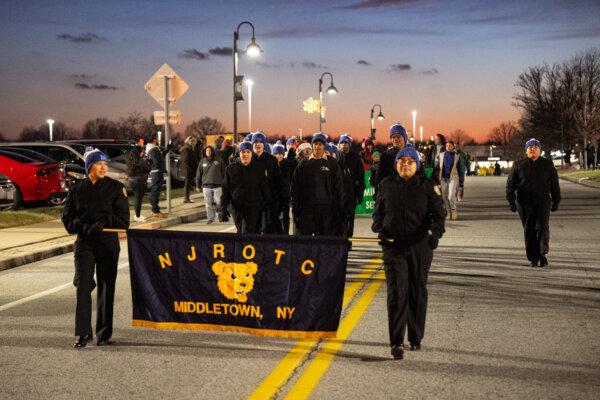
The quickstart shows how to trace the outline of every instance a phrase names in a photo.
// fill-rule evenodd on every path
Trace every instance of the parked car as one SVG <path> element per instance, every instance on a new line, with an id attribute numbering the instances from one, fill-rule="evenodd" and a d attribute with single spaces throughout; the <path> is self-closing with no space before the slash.
<path id="1" fill-rule="evenodd" d="M 5 175 L 0 174 L 0 210 L 5 209 L 9 209 L 14 208 L 14 201 L 16 189 L 10 178 Z"/>
<path id="2" fill-rule="evenodd" d="M 13 208 L 19 208 L 23 202 L 36 201 L 45 201 L 51 205 L 58 205 L 63 203 L 66 198 L 68 189 L 63 167 L 61 163 L 51 162 L 44 162 L 16 153 L 0 149 L 0 173 L 8 176 L 13 183 L 16 189 L 13 198 L 14 203 Z"/>

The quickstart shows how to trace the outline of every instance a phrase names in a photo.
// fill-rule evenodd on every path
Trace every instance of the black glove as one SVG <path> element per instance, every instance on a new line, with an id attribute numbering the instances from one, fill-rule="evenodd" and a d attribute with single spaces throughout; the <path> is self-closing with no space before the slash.
<path id="1" fill-rule="evenodd" d="M 551 206 L 551 212 L 556 212 L 558 209 L 559 204 L 555 202 L 553 202 Z"/>
<path id="2" fill-rule="evenodd" d="M 70 229 L 70 233 L 84 234 L 85 232 L 86 224 L 84 224 L 81 220 L 77 219 L 75 219 L 71 224 Z"/>
<path id="3" fill-rule="evenodd" d="M 513 213 L 517 211 L 517 207 L 516 203 L 510 203 L 510 209 Z"/>
<path id="4" fill-rule="evenodd" d="M 431 249 L 434 250 L 438 247 L 439 242 L 439 238 L 437 236 L 431 235 L 430 236 L 428 239 L 428 244 Z"/>
<path id="5" fill-rule="evenodd" d="M 226 209 L 224 209 L 219 213 L 219 217 L 222 223 L 223 222 L 228 222 L 229 220 L 229 215 Z"/>
<path id="6" fill-rule="evenodd" d="M 86 237 L 87 236 L 94 236 L 100 234 L 105 227 L 106 225 L 104 221 L 98 221 L 93 224 L 89 225 L 88 226 L 85 232 Z"/>

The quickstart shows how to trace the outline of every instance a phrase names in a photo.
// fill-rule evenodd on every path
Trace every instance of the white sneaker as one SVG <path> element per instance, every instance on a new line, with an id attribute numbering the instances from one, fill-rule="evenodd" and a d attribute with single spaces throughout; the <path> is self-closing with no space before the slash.
<path id="1" fill-rule="evenodd" d="M 146 218 L 142 215 L 139 216 L 141 217 L 134 217 L 134 221 L 137 222 L 146 222 Z"/>

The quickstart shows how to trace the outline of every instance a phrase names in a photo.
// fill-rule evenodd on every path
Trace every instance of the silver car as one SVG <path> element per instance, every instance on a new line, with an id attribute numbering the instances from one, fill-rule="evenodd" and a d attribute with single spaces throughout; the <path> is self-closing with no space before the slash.
<path id="1" fill-rule="evenodd" d="M 4 209 L 8 209 L 12 208 L 14 202 L 15 194 L 16 190 L 14 185 L 10 179 L 7 176 L 0 174 L 0 210 Z"/>

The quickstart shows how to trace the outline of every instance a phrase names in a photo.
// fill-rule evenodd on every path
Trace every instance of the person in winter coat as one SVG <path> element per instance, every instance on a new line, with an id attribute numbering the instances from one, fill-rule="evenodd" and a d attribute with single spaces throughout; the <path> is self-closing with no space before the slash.
<path id="1" fill-rule="evenodd" d="M 380 182 L 373 217 L 372 230 L 378 234 L 383 250 L 383 257 L 387 288 L 388 327 L 392 356 L 396 359 L 402 359 L 404 355 L 404 346 L 405 330 L 408 325 L 408 339 L 411 350 L 420 350 L 424 334 L 427 304 L 427 279 L 433 256 L 433 251 L 437 248 L 439 240 L 445 231 L 444 224 L 444 210 L 439 188 L 429 179 L 416 173 L 420 164 L 418 152 L 409 145 L 396 153 L 396 172 Z"/>
<path id="2" fill-rule="evenodd" d="M 222 195 L 222 183 L 225 176 L 225 164 L 223 160 L 217 156 L 212 146 L 205 147 L 205 155 L 198 165 L 196 175 L 196 187 L 198 192 L 202 188 L 207 215 L 207 224 L 213 223 L 218 209 L 219 209 Z"/>
<path id="3" fill-rule="evenodd" d="M 289 234 L 290 221 L 289 217 L 290 207 L 290 190 L 292 177 L 297 164 L 295 159 L 290 159 L 284 156 L 285 152 L 284 146 L 280 144 L 273 145 L 273 152 L 278 161 L 282 176 L 282 184 L 283 190 L 282 201 L 279 206 L 280 210 L 280 217 L 281 229 L 284 234 Z"/>
<path id="4" fill-rule="evenodd" d="M 144 157 L 144 148 L 135 144 L 129 153 L 127 160 L 127 169 L 128 181 L 135 197 L 134 204 L 135 216 L 134 221 L 139 222 L 143 222 L 147 220 L 141 213 L 143 198 L 147 185 L 148 176 L 150 172 L 150 167 Z"/>
<path id="5" fill-rule="evenodd" d="M 337 158 L 338 164 L 342 173 L 345 198 L 344 210 L 346 217 L 346 221 L 344 225 L 341 229 L 341 234 L 352 238 L 354 231 L 354 225 L 356 206 L 362 203 L 365 189 L 365 172 L 360 157 L 355 153 L 351 151 L 352 139 L 348 134 L 342 134 L 339 139 L 338 144 L 340 151 Z"/>
<path id="6" fill-rule="evenodd" d="M 448 141 L 446 144 L 446 151 L 439 154 L 436 162 L 436 166 L 438 171 L 438 178 L 441 185 L 441 190 L 448 218 L 452 220 L 458 220 L 458 215 L 457 207 L 458 203 L 458 198 L 457 194 L 460 187 L 464 186 L 465 167 L 460 157 L 455 151 L 454 141 Z"/>
<path id="7" fill-rule="evenodd" d="M 377 185 L 384 180 L 387 176 L 395 174 L 395 157 L 399 150 L 403 148 L 408 142 L 408 136 L 404 127 L 399 122 L 390 127 L 389 133 L 392 145 L 392 147 L 386 150 L 381 156 L 380 166 L 375 184 Z"/>
<path id="8" fill-rule="evenodd" d="M 218 146 L 216 149 L 221 151 L 218 151 L 218 155 L 225 164 L 225 166 L 227 166 L 232 162 L 235 157 L 235 149 L 232 145 L 231 140 L 225 137 L 219 150 Z"/>
<path id="9" fill-rule="evenodd" d="M 369 138 L 363 140 L 362 149 L 359 154 L 360 158 L 362 162 L 364 171 L 368 171 L 373 162 L 373 154 L 375 146 L 373 140 Z"/>
<path id="10" fill-rule="evenodd" d="M 157 136 L 155 136 L 150 144 L 149 142 L 146 147 L 146 153 L 147 157 L 150 161 L 151 165 L 150 175 L 151 183 L 150 192 L 151 190 L 151 200 L 152 216 L 158 218 L 166 218 L 165 214 L 161 212 L 159 204 L 160 194 L 164 180 L 164 175 L 166 172 L 165 154 L 169 151 L 169 147 L 163 150 L 159 146 L 159 140 Z"/>
<path id="11" fill-rule="evenodd" d="M 221 220 L 225 222 L 229 219 L 227 208 L 231 203 L 233 209 L 233 217 L 238 234 L 259 234 L 261 228 L 263 204 L 271 204 L 270 193 L 264 167 L 253 157 L 252 148 L 252 143 L 246 141 L 239 143 L 239 152 L 240 160 L 232 163 L 226 168 L 225 177 L 223 182 L 221 203 L 219 212 Z"/>
<path id="12" fill-rule="evenodd" d="M 550 212 L 557 212 L 561 198 L 561 194 L 557 172 L 552 160 L 541 157 L 541 144 L 537 139 L 531 138 L 525 145 L 527 157 L 515 163 L 506 183 L 506 196 L 512 212 L 518 212 L 524 230 L 526 253 L 527 257 L 530 262 L 531 267 L 543 267 L 548 266 L 548 261 L 546 256 L 549 251 L 549 240 L 550 236 L 549 225 Z"/>
<path id="13" fill-rule="evenodd" d="M 291 193 L 292 210 L 298 235 L 333 236 L 339 235 L 341 225 L 344 224 L 345 218 L 343 206 L 345 202 L 341 171 L 335 159 L 325 154 L 325 146 L 327 142 L 327 138 L 323 133 L 319 132 L 313 136 L 312 142 L 313 152 L 309 158 L 301 161 L 296 168 L 292 178 Z"/>
<path id="14" fill-rule="evenodd" d="M 195 181 L 196 173 L 198 165 L 198 157 L 195 151 L 197 141 L 193 136 L 188 136 L 185 140 L 180 152 L 180 172 L 184 177 L 184 203 L 194 203 L 190 198 L 191 191 Z"/>

